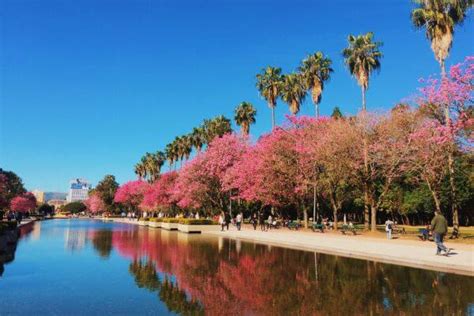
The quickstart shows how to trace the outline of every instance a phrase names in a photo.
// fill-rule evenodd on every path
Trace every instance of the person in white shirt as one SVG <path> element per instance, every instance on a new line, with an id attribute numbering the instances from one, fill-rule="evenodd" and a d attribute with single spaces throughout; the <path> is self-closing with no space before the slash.
<path id="1" fill-rule="evenodd" d="M 237 228 L 240 232 L 241 229 L 242 219 L 242 213 L 239 213 L 236 217 L 236 224 Z"/>
<path id="2" fill-rule="evenodd" d="M 387 238 L 390 239 L 392 239 L 392 233 L 394 222 L 389 219 L 387 219 L 385 223 L 385 230 L 387 234 Z"/>

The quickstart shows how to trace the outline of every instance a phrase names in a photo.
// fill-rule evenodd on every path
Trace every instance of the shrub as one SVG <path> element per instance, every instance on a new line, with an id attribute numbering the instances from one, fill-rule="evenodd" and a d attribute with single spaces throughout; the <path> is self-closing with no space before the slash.
<path id="1" fill-rule="evenodd" d="M 139 218 L 139 221 L 148 221 L 151 219 L 147 218 Z"/>
<path id="2" fill-rule="evenodd" d="M 179 224 L 190 225 L 217 225 L 218 223 L 208 219 L 198 219 L 186 218 L 182 218 L 184 219 L 179 219 Z"/>
<path id="3" fill-rule="evenodd" d="M 163 222 L 163 218 L 150 218 L 149 221 L 152 222 Z"/>
<path id="4" fill-rule="evenodd" d="M 179 223 L 179 220 L 181 219 L 175 218 L 163 218 L 162 222 L 165 223 Z"/>

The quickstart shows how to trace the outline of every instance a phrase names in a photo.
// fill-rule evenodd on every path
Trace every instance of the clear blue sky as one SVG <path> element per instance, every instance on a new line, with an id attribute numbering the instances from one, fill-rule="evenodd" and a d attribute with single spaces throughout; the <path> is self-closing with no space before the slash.
<path id="1" fill-rule="evenodd" d="M 337 104 L 346 113 L 355 113 L 360 105 L 360 90 L 344 66 L 341 51 L 346 45 L 347 35 L 373 31 L 376 39 L 384 42 L 381 73 L 372 77 L 367 97 L 369 109 L 387 109 L 417 90 L 418 78 L 439 72 L 424 31 L 416 31 L 412 26 L 409 17 L 412 6 L 409 0 L 367 1 L 335 1 L 217 0 L 213 1 L 105 0 L 84 1 L 62 0 L 0 0 L 1 29 L 0 46 L 0 167 L 14 171 L 22 177 L 28 189 L 38 188 L 49 191 L 65 191 L 70 178 L 84 177 L 96 184 L 104 174 L 114 174 L 120 182 L 134 178 L 133 166 L 145 152 L 161 149 L 176 136 L 188 132 L 207 118 L 222 114 L 232 118 L 235 105 L 243 101 L 250 101 L 257 107 L 257 124 L 250 131 L 255 137 L 271 129 L 270 111 L 255 89 L 255 74 L 266 65 L 281 66 L 285 72 L 293 71 L 305 55 L 320 50 L 332 58 L 335 72 L 324 90 L 321 113 L 327 116 Z M 474 26 L 472 11 L 467 22 L 457 30 L 448 65 L 474 54 Z M 282 122 L 289 109 L 286 104 L 278 102 L 277 121 Z M 309 99 L 302 107 L 302 114 L 314 114 L 313 107 Z"/>

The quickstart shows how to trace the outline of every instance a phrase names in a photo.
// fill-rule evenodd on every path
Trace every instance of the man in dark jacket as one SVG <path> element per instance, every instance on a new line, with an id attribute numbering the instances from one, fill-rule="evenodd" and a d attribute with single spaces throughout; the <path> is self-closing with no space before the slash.
<path id="1" fill-rule="evenodd" d="M 439 212 L 435 212 L 435 216 L 432 221 L 431 224 L 431 229 L 433 233 L 434 239 L 437 246 L 437 251 L 436 255 L 441 255 L 442 253 L 440 252 L 444 251 L 445 253 L 444 255 L 448 256 L 450 249 L 447 248 L 443 243 L 443 239 L 446 234 L 448 230 L 448 224 L 446 218 Z"/>

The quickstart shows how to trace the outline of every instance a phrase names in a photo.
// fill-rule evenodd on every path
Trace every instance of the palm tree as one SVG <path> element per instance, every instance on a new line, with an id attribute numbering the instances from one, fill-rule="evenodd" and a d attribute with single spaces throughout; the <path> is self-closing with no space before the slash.
<path id="1" fill-rule="evenodd" d="M 332 118 L 337 120 L 338 119 L 344 118 L 344 117 L 339 107 L 337 105 L 336 108 L 335 106 L 331 115 Z"/>
<path id="2" fill-rule="evenodd" d="M 306 94 L 306 89 L 301 74 L 294 73 L 284 76 L 282 86 L 281 96 L 284 102 L 285 102 L 289 105 L 291 113 L 295 115 L 299 112 L 301 103 L 303 102 Z"/>
<path id="3" fill-rule="evenodd" d="M 141 180 L 145 175 L 145 169 L 144 165 L 140 162 L 136 164 L 134 168 L 135 173 Z"/>
<path id="4" fill-rule="evenodd" d="M 323 53 L 319 51 L 309 56 L 302 61 L 302 65 L 298 69 L 302 75 L 305 84 L 307 89 L 311 91 L 312 100 L 315 106 L 316 117 L 319 117 L 319 104 L 321 101 L 322 96 L 322 92 L 324 88 L 324 82 L 328 81 L 333 70 L 331 67 L 332 62 L 330 58 L 325 57 Z"/>
<path id="5" fill-rule="evenodd" d="M 198 128 L 193 128 L 193 130 L 191 134 L 191 143 L 194 148 L 199 152 L 200 152 L 205 142 L 204 133 L 204 128 L 202 127 L 196 127 Z"/>
<path id="6" fill-rule="evenodd" d="M 257 81 L 256 86 L 259 91 L 261 96 L 266 100 L 272 112 L 272 129 L 276 128 L 275 127 L 275 110 L 277 99 L 280 96 L 282 79 L 281 68 L 279 68 L 268 66 L 267 68 L 263 69 L 261 73 L 256 75 Z"/>
<path id="7" fill-rule="evenodd" d="M 348 40 L 349 46 L 344 49 L 342 53 L 346 64 L 350 72 L 356 79 L 362 90 L 362 108 L 364 112 L 366 109 L 365 93 L 369 85 L 369 78 L 372 72 L 380 69 L 380 59 L 382 58 L 382 54 L 379 49 L 382 43 L 373 41 L 373 32 L 369 32 L 366 34 L 356 36 L 352 35 L 349 35 Z"/>
<path id="8" fill-rule="evenodd" d="M 235 114 L 234 118 L 236 122 L 237 125 L 241 127 L 242 134 L 244 135 L 248 135 L 249 133 L 250 125 L 255 123 L 256 110 L 255 109 L 251 103 L 247 102 L 242 102 L 235 110 Z"/>
<path id="9" fill-rule="evenodd" d="M 221 115 L 211 120 L 204 120 L 203 126 L 204 132 L 204 136 L 208 145 L 216 137 L 221 137 L 226 134 L 232 132 L 231 125 L 231 121 L 227 118 Z"/>
<path id="10" fill-rule="evenodd" d="M 412 12 L 411 17 L 413 24 L 418 28 L 426 28 L 426 36 L 431 42 L 431 47 L 436 59 L 440 65 L 443 78 L 446 74 L 445 67 L 445 61 L 449 54 L 453 39 L 455 25 L 462 23 L 466 17 L 468 9 L 473 6 L 473 0 L 413 0 L 418 5 Z"/>
<path id="11" fill-rule="evenodd" d="M 177 159 L 176 148 L 175 144 L 173 142 L 168 144 L 167 144 L 165 148 L 165 154 L 167 159 L 169 163 L 170 168 L 172 168 L 174 163 Z"/>

